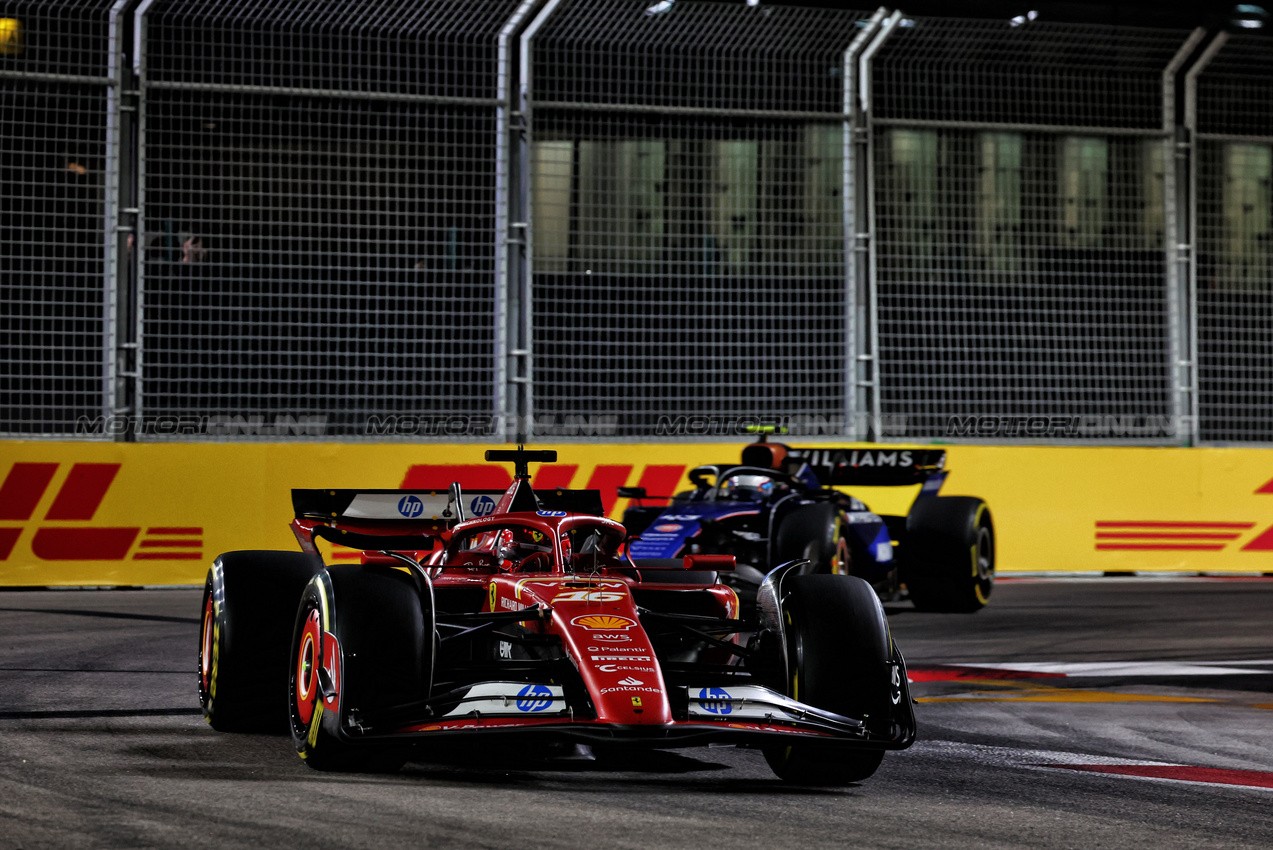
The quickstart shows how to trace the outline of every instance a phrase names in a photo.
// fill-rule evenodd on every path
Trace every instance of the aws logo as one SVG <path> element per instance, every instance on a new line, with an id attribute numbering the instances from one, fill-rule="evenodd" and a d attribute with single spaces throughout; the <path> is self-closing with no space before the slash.
<path id="1" fill-rule="evenodd" d="M 74 463 L 70 468 L 30 539 L 30 550 L 37 558 L 48 561 L 125 560 L 140 536 L 140 542 L 131 560 L 194 560 L 202 558 L 202 527 L 147 527 L 108 527 L 91 525 L 94 515 L 110 490 L 121 465 L 117 463 Z M 55 479 L 61 464 L 23 462 L 13 464 L 0 487 L 0 522 L 20 522 L 18 526 L 0 525 L 0 560 L 8 559 Z"/>

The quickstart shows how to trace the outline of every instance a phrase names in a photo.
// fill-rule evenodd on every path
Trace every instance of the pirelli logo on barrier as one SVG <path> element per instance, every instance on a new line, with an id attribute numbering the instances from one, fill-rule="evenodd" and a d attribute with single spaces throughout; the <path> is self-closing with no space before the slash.
<path id="1" fill-rule="evenodd" d="M 10 467 L 0 487 L 0 561 L 8 560 L 20 542 L 25 540 L 35 558 L 45 561 L 107 561 L 202 560 L 203 528 L 189 525 L 158 526 L 136 525 L 109 526 L 93 522 L 98 510 L 108 497 L 122 463 L 96 463 L 18 462 Z M 52 498 L 43 512 L 39 510 L 51 491 Z"/>

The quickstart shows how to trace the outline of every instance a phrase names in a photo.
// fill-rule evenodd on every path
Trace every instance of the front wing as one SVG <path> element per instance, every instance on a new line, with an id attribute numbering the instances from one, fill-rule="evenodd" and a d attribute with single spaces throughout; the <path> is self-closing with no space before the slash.
<path id="1" fill-rule="evenodd" d="M 754 746 L 802 741 L 823 746 L 878 749 L 904 749 L 915 740 L 915 723 L 908 690 L 903 686 L 902 700 L 888 734 L 881 734 L 861 721 L 809 706 L 760 685 L 675 687 L 668 690 L 679 718 L 667 724 L 622 725 L 576 716 L 561 686 L 512 682 L 483 682 L 468 686 L 462 695 L 449 694 L 438 712 L 418 705 L 415 719 L 406 719 L 407 707 L 376 715 L 351 712 L 340 732 L 351 743 L 383 743 L 391 741 L 485 737 L 501 739 L 530 738 L 662 748 L 675 748 L 720 743 Z"/>

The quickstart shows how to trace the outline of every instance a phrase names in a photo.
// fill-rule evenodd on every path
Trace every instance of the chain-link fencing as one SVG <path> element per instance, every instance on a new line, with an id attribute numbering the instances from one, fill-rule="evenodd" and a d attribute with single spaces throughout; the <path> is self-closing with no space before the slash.
<path id="1" fill-rule="evenodd" d="M 801 437 L 1141 444 L 1273 443 L 1270 225 L 1273 116 L 1269 38 L 1254 35 L 905 16 L 899 13 L 681 0 L 372 0 L 358 4 L 302 0 L 0 0 L 1 203 L 0 436 L 123 439 L 565 439 L 734 438 L 749 424 L 788 424 Z"/>
<path id="2" fill-rule="evenodd" d="M 108 409 L 113 367 L 111 338 L 113 297 L 104 223 L 111 174 L 107 148 L 110 111 L 111 0 L 84 0 L 60 3 L 0 2 L 0 195 L 0 433 L 24 438 L 72 436 L 79 417 L 99 417 Z"/>
<path id="3" fill-rule="evenodd" d="M 1182 436 L 1172 381 L 1173 327 L 1180 327 L 1180 305 L 1171 299 L 1176 220 L 1165 199 L 1174 192 L 1174 127 L 1164 123 L 1164 74 L 1190 33 L 1026 22 L 923 19 L 897 27 L 878 54 L 873 73 L 871 122 L 879 347 L 879 405 L 884 412 L 906 414 L 909 437 L 1002 440 L 1075 438 L 1117 442 L 1178 442 Z"/>
<path id="4" fill-rule="evenodd" d="M 1273 38 L 1250 36 L 1226 38 L 1196 79 L 1196 108 L 1189 118 L 1196 123 L 1196 257 L 1198 405 L 1199 434 L 1204 441 L 1273 443 L 1273 144 L 1273 103 L 1267 94 L 1273 89 Z"/>

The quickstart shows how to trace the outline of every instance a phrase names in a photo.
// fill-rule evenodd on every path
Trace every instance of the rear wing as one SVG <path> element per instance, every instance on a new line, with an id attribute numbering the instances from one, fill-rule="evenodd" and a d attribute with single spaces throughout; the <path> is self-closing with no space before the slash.
<path id="1" fill-rule="evenodd" d="M 294 516 L 292 529 L 304 551 L 315 552 L 314 538 L 324 538 L 345 547 L 366 550 L 418 550 L 432 548 L 435 539 L 457 523 L 462 516 L 456 501 L 456 487 L 449 491 L 353 489 L 292 489 Z"/>
<path id="2" fill-rule="evenodd" d="M 376 521 L 433 521 L 453 524 L 460 516 L 451 491 L 366 489 L 292 489 L 293 508 L 297 519 L 318 519 L 330 522 L 345 519 L 359 522 Z"/>
<path id="3" fill-rule="evenodd" d="M 924 483 L 944 470 L 946 451 L 939 449 L 896 449 L 837 447 L 791 447 L 776 443 L 755 443 L 744 448 L 742 460 L 744 464 L 797 472 L 804 463 L 822 486 L 904 486 Z"/>
<path id="4" fill-rule="evenodd" d="M 582 513 L 603 516 L 605 512 L 599 490 L 530 489 L 528 462 L 555 462 L 557 454 L 553 450 L 527 451 L 520 446 L 515 450 L 487 450 L 487 461 L 513 461 L 516 467 L 514 483 L 505 491 L 463 491 L 458 481 L 445 490 L 357 489 L 292 489 L 293 515 L 292 530 L 304 551 L 316 553 L 315 538 L 323 538 L 344 546 L 366 550 L 417 550 L 434 547 L 436 541 L 459 523 L 497 513 L 537 512 L 544 514 Z"/>

